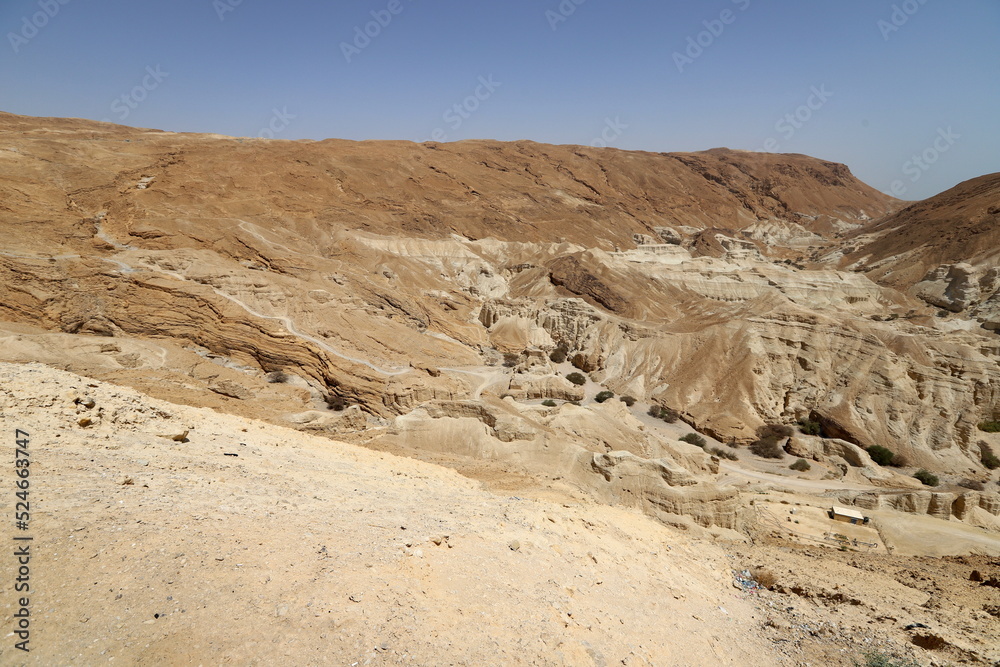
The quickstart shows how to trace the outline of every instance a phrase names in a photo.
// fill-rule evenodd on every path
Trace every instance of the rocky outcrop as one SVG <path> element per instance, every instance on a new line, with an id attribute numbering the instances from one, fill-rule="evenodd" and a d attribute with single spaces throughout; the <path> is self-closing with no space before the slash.
<path id="1" fill-rule="evenodd" d="M 1000 521 L 990 521 L 984 522 L 978 519 L 975 512 L 980 511 L 991 517 L 1000 517 L 1000 493 L 970 492 L 960 493 L 925 491 L 911 491 L 913 492 L 838 494 L 837 501 L 843 504 L 850 504 L 867 509 L 891 509 L 912 514 L 927 515 L 937 518 L 947 520 L 953 517 L 958 520 L 969 522 L 980 527 L 1000 531 Z"/>

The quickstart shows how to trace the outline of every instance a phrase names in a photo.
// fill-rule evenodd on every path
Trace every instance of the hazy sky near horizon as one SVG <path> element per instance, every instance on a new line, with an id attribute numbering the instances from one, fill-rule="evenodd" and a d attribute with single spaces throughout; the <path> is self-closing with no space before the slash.
<path id="1" fill-rule="evenodd" d="M 1000 171 L 1000 2 L 996 0 L 774 0 L 648 1 L 626 0 L 443 0 L 287 1 L 245 0 L 4 0 L 0 6 L 0 110 L 35 116 L 78 117 L 160 129 L 296 139 L 400 139 L 416 141 L 482 138 L 607 146 L 648 151 L 694 151 L 716 147 L 806 154 L 848 164 L 861 180 L 904 199 L 922 199 L 975 176 Z"/>

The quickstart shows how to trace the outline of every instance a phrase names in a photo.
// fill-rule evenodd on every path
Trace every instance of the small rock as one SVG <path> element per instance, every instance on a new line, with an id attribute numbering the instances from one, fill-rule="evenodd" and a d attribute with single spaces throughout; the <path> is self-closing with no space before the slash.
<path id="1" fill-rule="evenodd" d="M 981 574 L 978 570 L 973 570 L 969 577 L 970 581 L 977 582 L 982 582 L 983 578 Z"/>
<path id="2" fill-rule="evenodd" d="M 92 397 L 86 396 L 77 400 L 77 403 L 88 409 L 95 407 L 96 401 Z"/>
<path id="3" fill-rule="evenodd" d="M 177 442 L 186 442 L 190 430 L 186 429 L 180 432 L 169 434 L 157 434 L 160 436 L 171 440 Z"/>
<path id="4" fill-rule="evenodd" d="M 127 476 L 123 476 L 118 479 L 118 485 L 134 485 L 134 478 Z"/>
<path id="5" fill-rule="evenodd" d="M 84 417 L 78 420 L 79 426 L 83 427 L 87 427 L 93 424 L 93 420 L 88 417 Z"/>
<path id="6" fill-rule="evenodd" d="M 510 550 L 515 551 L 519 551 L 521 548 L 521 544 L 518 540 L 514 540 L 510 542 L 508 546 L 509 546 Z"/>

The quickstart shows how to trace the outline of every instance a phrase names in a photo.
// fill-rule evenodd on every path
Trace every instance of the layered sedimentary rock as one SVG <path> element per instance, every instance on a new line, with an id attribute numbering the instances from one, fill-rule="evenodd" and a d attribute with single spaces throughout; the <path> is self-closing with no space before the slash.
<path id="1" fill-rule="evenodd" d="M 0 253 L 0 317 L 17 342 L 8 354 L 44 358 L 178 400 L 282 420 L 329 407 L 355 406 L 378 428 L 437 403 L 586 398 L 547 357 L 559 347 L 596 385 L 674 408 L 692 425 L 725 440 L 750 441 L 761 424 L 817 417 L 836 437 L 865 446 L 881 443 L 918 465 L 953 471 L 981 465 L 980 423 L 1000 408 L 1000 339 L 966 316 L 991 308 L 989 270 L 975 257 L 972 271 L 947 269 L 939 297 L 966 308 L 950 319 L 933 317 L 939 307 L 874 275 L 809 262 L 808 244 L 858 262 L 849 251 L 890 236 L 881 220 L 900 205 L 854 179 L 846 167 L 802 156 L 775 156 L 722 150 L 671 155 L 519 143 L 281 142 L 143 131 L 86 122 L 2 116 L 1 219 L 7 237 Z M 533 441 L 533 432 L 512 415 L 497 433 L 470 417 L 455 418 L 455 438 L 439 438 L 436 446 L 458 448 L 470 428 L 506 445 Z M 619 434 L 602 439 L 598 453 L 627 450 L 646 460 L 664 458 Z M 353 421 L 312 419 L 294 422 L 318 430 L 365 430 L 355 411 Z M 587 407 L 575 418 L 598 422 L 613 418 Z M 107 340 L 118 352 L 103 352 L 96 339 Z M 930 253 L 938 264 L 962 259 Z M 295 381 L 271 382 L 280 372 Z"/>

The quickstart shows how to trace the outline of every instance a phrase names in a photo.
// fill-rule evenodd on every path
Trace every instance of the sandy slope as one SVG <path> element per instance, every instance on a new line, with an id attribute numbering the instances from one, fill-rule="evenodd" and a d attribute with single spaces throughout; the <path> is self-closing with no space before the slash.
<path id="1" fill-rule="evenodd" d="M 452 471 L 202 409 L 180 407 L 42 366 L 1 364 L 0 369 L 0 423 L 6 462 L 12 459 L 14 428 L 31 432 L 33 535 L 31 654 L 15 651 L 11 635 L 0 644 L 0 662 L 7 664 L 168 664 L 308 664 L 771 665 L 782 659 L 761 634 L 757 610 L 734 595 L 728 561 L 719 546 L 691 539 L 635 513 L 594 505 L 565 506 L 489 494 Z M 0 495 L 4 518 L 12 514 L 13 491 Z M 163 437 L 190 428 L 189 441 L 180 444 Z M 4 591 L 4 616 L 14 613 L 12 593 Z M 11 559 L 3 559 L 3 582 L 13 578 Z M 83 395 L 97 403 L 89 410 L 72 402 Z M 85 429 L 77 424 L 85 416 L 96 422 Z M 6 540 L 15 531 L 5 520 Z"/>

